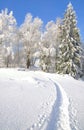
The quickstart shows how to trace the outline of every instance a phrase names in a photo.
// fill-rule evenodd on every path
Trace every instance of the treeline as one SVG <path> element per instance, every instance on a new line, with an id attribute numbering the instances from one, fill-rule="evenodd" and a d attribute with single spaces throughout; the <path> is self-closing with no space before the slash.
<path id="1" fill-rule="evenodd" d="M 84 72 L 84 49 L 83 45 L 81 41 L 80 34 L 79 30 L 77 26 L 76 14 L 71 3 L 69 3 L 65 12 L 64 17 L 63 19 L 59 18 L 58 17 L 56 21 L 51 21 L 46 24 L 45 29 L 43 29 L 43 21 L 39 18 L 38 17 L 34 18 L 33 17 L 32 15 L 28 13 L 25 18 L 24 23 L 19 27 L 17 27 L 17 23 L 12 11 L 8 13 L 8 9 L 2 10 L 0 14 L 0 67 L 24 67 L 28 68 L 32 66 L 35 66 L 40 68 L 44 71 L 53 73 L 57 73 L 68 74 L 76 78 L 83 76 Z"/>

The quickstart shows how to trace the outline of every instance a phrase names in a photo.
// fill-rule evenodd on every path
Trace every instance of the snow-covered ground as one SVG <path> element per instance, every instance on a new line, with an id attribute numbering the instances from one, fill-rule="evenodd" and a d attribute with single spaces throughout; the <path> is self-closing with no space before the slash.
<path id="1" fill-rule="evenodd" d="M 84 130 L 84 81 L 80 80 L 76 80 L 69 76 L 65 75 L 65 76 L 61 75 L 45 73 L 40 71 L 24 71 L 24 69 L 0 69 L 0 130 Z"/>

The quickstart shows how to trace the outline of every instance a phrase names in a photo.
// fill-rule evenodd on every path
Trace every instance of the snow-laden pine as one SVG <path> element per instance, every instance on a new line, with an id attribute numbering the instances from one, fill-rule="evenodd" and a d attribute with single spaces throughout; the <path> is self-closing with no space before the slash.
<path id="1" fill-rule="evenodd" d="M 77 78 L 77 77 L 81 75 L 82 71 L 81 73 L 81 49 L 82 51 L 81 46 L 81 44 L 79 30 L 77 27 L 77 23 L 76 16 L 75 12 L 71 3 L 69 3 L 67 7 L 67 11 L 66 9 L 63 21 L 61 28 L 61 44 L 59 46 L 59 60 L 57 70 L 59 73 L 68 74 L 70 74 L 72 76 Z"/>

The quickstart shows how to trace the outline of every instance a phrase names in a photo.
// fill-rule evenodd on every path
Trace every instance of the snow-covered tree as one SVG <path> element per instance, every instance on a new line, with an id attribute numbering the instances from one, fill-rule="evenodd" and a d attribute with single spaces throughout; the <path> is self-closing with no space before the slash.
<path id="1" fill-rule="evenodd" d="M 83 77 L 84 75 L 84 43 L 82 43 L 82 59 L 81 57 L 82 61 L 82 67 Z"/>
<path id="2" fill-rule="evenodd" d="M 21 25 L 20 30 L 20 31 L 22 35 L 22 40 L 24 51 L 24 58 L 26 62 L 26 67 L 29 68 L 30 66 L 30 64 L 34 64 L 32 58 L 33 60 L 33 56 L 35 52 L 39 49 L 39 44 L 41 36 L 41 31 L 42 23 L 44 23 L 40 20 L 42 19 L 40 19 L 36 17 L 37 18 L 32 18 L 32 15 L 31 14 L 27 14 L 25 18 L 25 20 L 23 24 Z"/>
<path id="3" fill-rule="evenodd" d="M 42 44 L 43 48 L 42 46 L 41 61 L 41 66 L 43 70 L 50 72 L 56 72 L 57 61 L 58 53 L 58 46 L 60 42 L 60 36 L 59 38 L 60 34 L 60 24 L 61 20 L 59 19 L 58 18 L 56 22 L 51 21 L 47 23 L 45 32 L 44 33 L 42 39 Z"/>
<path id="4" fill-rule="evenodd" d="M 60 54 L 59 59 L 58 66 L 57 68 L 59 73 L 68 74 L 69 74 L 74 77 L 77 78 L 79 74 L 80 76 L 81 74 L 81 49 L 79 29 L 77 27 L 77 23 L 76 16 L 75 12 L 71 3 L 69 3 L 67 7 L 67 9 L 65 13 L 63 21 L 63 25 L 61 27 L 61 43 L 59 47 L 59 56 Z"/>
<path id="5" fill-rule="evenodd" d="M 6 10 L 2 10 L 2 12 L 0 14 L 0 42 L 2 45 L 3 52 L 4 62 L 7 68 L 9 65 L 9 63 L 10 65 L 12 61 L 14 57 L 13 58 L 14 54 L 13 49 L 13 44 L 14 36 L 16 29 L 16 21 L 13 15 L 13 12 L 12 11 L 8 13 L 8 9 L 4 9 Z"/>
<path id="6" fill-rule="evenodd" d="M 21 42 L 22 38 L 22 35 L 19 29 L 19 27 L 16 28 L 16 33 L 15 33 L 13 41 L 14 43 L 14 59 L 13 63 L 14 61 L 14 66 L 22 67 L 23 65 L 22 64 L 23 60 L 22 62 L 23 58 L 23 53 L 22 40 Z"/>
<path id="7" fill-rule="evenodd" d="M 3 54 L 2 50 L 3 52 L 2 48 L 2 44 L 0 44 L 0 67 L 4 67 L 4 63 Z"/>

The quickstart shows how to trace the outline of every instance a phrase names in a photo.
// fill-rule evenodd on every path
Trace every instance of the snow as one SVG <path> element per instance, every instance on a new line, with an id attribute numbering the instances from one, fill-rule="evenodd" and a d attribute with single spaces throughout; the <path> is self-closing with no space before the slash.
<path id="1" fill-rule="evenodd" d="M 76 80 L 73 78 L 67 75 L 62 75 L 46 73 L 41 71 L 25 70 L 24 68 L 18 69 L 7 69 L 3 68 L 5 69 L 0 69 L 0 130 L 84 130 L 84 122 L 83 124 L 84 118 L 84 81 L 80 80 Z"/>

